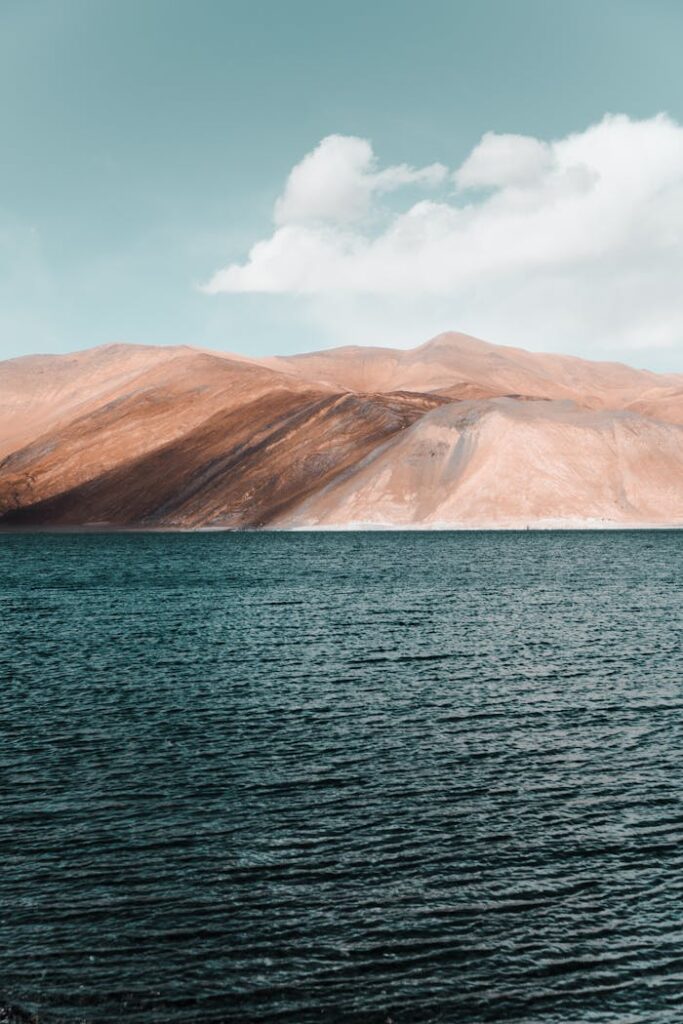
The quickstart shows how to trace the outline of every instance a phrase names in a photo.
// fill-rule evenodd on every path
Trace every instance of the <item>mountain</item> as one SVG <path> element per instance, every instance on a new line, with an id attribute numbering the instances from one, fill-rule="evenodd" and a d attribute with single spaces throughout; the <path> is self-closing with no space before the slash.
<path id="1" fill-rule="evenodd" d="M 389 526 L 475 526 L 683 524 L 683 376 L 497 346 L 461 334 L 444 334 L 413 350 L 347 347 L 300 355 L 259 360 L 187 347 L 107 346 L 63 356 L 35 356 L 0 362 L 0 525 L 17 527 L 80 526 L 214 528 Z"/>
<path id="2" fill-rule="evenodd" d="M 402 527 L 460 525 L 495 527 L 524 524 L 573 525 L 580 522 L 634 524 L 683 521 L 683 429 L 623 411 L 584 411 L 567 401 L 524 402 L 503 398 L 481 402 L 454 402 L 429 412 L 411 427 L 344 475 L 316 491 L 294 511 L 275 520 L 278 526 L 391 523 Z"/>
<path id="3" fill-rule="evenodd" d="M 587 408 L 627 408 L 635 402 L 665 402 L 674 394 L 683 399 L 683 375 L 662 375 L 616 363 L 595 362 L 562 355 L 531 353 L 520 349 L 493 345 L 462 334 L 443 334 L 413 350 L 350 347 L 266 360 L 267 365 L 299 379 L 317 381 L 330 387 L 356 391 L 383 392 L 399 390 L 434 392 L 455 398 L 467 397 L 478 398 L 498 397 L 570 399 Z M 683 424 L 683 401 L 665 408 L 665 418 Z"/>

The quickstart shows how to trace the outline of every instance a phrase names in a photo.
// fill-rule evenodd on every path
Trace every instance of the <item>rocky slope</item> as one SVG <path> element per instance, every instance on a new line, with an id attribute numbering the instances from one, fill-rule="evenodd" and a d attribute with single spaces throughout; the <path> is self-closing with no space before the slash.
<path id="1" fill-rule="evenodd" d="M 462 335 L 446 334 L 412 350 L 346 348 L 297 356 L 256 360 L 184 347 L 109 346 L 66 356 L 34 357 L 0 362 L 0 525 L 7 527 L 108 525 L 119 527 L 343 527 L 351 525 L 435 526 L 632 525 L 683 523 L 683 377 L 491 345 Z"/>
<path id="2" fill-rule="evenodd" d="M 623 411 L 586 411 L 567 401 L 519 401 L 504 398 L 487 401 L 455 402 L 433 411 L 353 469 L 317 491 L 295 510 L 275 520 L 281 525 L 392 524 L 407 527 L 456 525 L 494 527 L 537 525 L 577 525 L 581 523 L 627 525 L 683 522 L 683 429 Z"/>

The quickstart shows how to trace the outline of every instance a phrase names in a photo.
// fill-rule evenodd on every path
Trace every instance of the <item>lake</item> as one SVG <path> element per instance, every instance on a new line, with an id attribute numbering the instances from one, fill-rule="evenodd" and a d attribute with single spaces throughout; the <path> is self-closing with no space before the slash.
<path id="1" fill-rule="evenodd" d="M 255 1022 L 397 1024 L 428 1022 L 675 1022 L 683 1010 L 683 679 L 682 532 L 400 533 L 0 534 L 0 846 L 0 998 L 49 1022 Z"/>

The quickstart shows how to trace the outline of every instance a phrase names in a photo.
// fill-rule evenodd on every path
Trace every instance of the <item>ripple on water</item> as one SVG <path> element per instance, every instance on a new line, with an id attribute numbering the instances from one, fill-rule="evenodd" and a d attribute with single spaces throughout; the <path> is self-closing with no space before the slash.
<path id="1" fill-rule="evenodd" d="M 9 1010 L 0 1007 L 0 1022 L 36 1013 L 43 1022 L 388 1022 L 678 1022 L 683 1014 L 683 808 L 681 797 L 683 714 L 680 578 L 683 533 L 605 533 L 0 535 L 1 784 L 0 977 Z"/>

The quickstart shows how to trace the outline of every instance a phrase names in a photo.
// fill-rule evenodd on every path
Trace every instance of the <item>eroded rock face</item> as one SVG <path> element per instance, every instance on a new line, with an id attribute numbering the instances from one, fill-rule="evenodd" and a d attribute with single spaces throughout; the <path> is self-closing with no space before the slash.
<path id="1" fill-rule="evenodd" d="M 407 527 L 683 523 L 683 376 L 656 374 L 623 366 L 498 347 L 461 335 L 443 335 L 414 350 L 348 348 L 261 361 L 192 349 L 115 345 L 67 356 L 31 357 L 0 363 L 0 524 L 7 526 L 63 526 L 276 528 L 369 525 Z"/>

